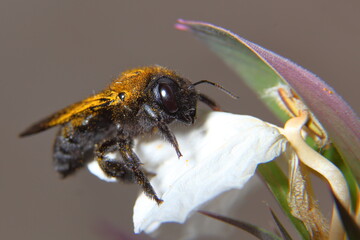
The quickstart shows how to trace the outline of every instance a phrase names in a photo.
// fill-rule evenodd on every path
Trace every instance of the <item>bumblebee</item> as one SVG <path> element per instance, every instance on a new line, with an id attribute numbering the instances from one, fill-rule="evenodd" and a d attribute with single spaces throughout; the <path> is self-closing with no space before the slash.
<path id="1" fill-rule="evenodd" d="M 147 196 L 159 204 L 163 201 L 156 194 L 148 179 L 146 172 L 143 170 L 141 162 L 133 150 L 133 139 L 142 135 L 157 132 L 161 134 L 174 148 L 178 157 L 182 156 L 176 138 L 167 125 L 175 121 L 190 125 L 194 123 L 198 101 L 205 102 L 212 110 L 219 110 L 218 105 L 208 97 L 195 90 L 195 85 L 202 83 L 209 83 L 218 87 L 225 91 L 222 87 L 206 80 L 203 80 L 193 84 L 188 80 L 181 77 L 173 71 L 160 66 L 149 66 L 126 71 L 121 74 L 104 90 L 77 103 L 71 105 L 34 124 L 21 133 L 21 137 L 35 134 L 55 126 L 60 125 L 53 148 L 53 158 L 55 170 L 65 177 L 72 174 L 95 158 L 101 168 L 107 176 L 116 178 L 123 181 L 136 183 L 140 185 Z M 114 159 L 114 152 L 119 153 L 120 159 Z"/>

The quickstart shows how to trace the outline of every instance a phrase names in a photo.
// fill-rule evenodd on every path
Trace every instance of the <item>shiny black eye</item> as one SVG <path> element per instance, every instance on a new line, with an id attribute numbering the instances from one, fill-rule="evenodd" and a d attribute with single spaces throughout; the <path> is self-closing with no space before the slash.
<path id="1" fill-rule="evenodd" d="M 171 80 L 167 78 L 164 78 L 159 80 L 158 87 L 159 101 L 164 107 L 166 111 L 170 113 L 174 113 L 178 111 L 178 107 L 175 95 L 178 89 L 177 85 Z"/>

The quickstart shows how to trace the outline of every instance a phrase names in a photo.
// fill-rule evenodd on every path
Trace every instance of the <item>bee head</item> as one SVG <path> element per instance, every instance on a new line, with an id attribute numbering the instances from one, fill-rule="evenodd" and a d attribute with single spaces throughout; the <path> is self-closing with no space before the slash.
<path id="1" fill-rule="evenodd" d="M 162 76 L 157 78 L 153 86 L 152 91 L 153 96 L 155 104 L 162 110 L 161 114 L 161 118 L 166 122 L 170 122 L 175 119 L 180 121 L 186 124 L 190 124 L 194 123 L 196 112 L 196 107 L 198 96 L 193 85 L 188 80 L 181 78 L 177 76 Z"/>

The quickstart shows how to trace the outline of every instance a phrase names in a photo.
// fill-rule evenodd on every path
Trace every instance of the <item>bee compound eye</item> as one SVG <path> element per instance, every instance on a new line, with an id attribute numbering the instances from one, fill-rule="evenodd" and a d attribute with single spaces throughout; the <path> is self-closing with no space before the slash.
<path id="1" fill-rule="evenodd" d="M 175 95 L 176 90 L 174 84 L 170 84 L 166 82 L 160 82 L 158 88 L 159 93 L 162 105 L 166 108 L 164 109 L 170 113 L 174 113 L 178 111 L 178 107 Z"/>

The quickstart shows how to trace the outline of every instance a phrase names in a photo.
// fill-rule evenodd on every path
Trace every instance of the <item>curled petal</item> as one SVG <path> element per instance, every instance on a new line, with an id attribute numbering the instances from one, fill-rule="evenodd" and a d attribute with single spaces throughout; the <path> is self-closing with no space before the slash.
<path id="1" fill-rule="evenodd" d="M 350 206 L 350 197 L 346 183 L 345 179 L 340 170 L 332 163 L 321 155 L 315 151 L 306 143 L 301 135 L 301 130 L 304 125 L 308 119 L 308 112 L 303 112 L 299 117 L 293 118 L 288 121 L 285 126 L 283 133 L 289 141 L 292 147 L 295 151 L 301 162 L 311 169 L 317 172 L 321 175 L 327 180 L 335 195 L 348 210 Z M 344 235 L 344 230 L 339 218 L 338 213 L 334 207 L 332 221 L 330 229 L 330 239 L 343 239 Z"/>

